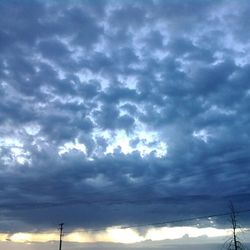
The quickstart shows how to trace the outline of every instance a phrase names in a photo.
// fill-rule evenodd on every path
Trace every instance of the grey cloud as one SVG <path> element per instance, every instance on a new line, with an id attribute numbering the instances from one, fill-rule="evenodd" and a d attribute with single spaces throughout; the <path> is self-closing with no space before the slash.
<path id="1" fill-rule="evenodd" d="M 91 82 L 82 84 L 78 84 L 77 89 L 77 93 L 78 95 L 83 97 L 87 99 L 91 99 L 95 98 L 98 94 L 100 90 L 100 85 L 97 81 L 93 81 Z"/>
<path id="2" fill-rule="evenodd" d="M 58 60 L 60 58 L 64 58 L 66 59 L 70 56 L 70 52 L 65 45 L 63 45 L 60 41 L 54 40 L 50 41 L 44 41 L 39 43 L 38 47 L 38 51 L 43 54 L 44 57 L 52 59 L 55 58 Z"/>
<path id="3" fill-rule="evenodd" d="M 118 5 L 116 9 L 112 12 L 111 13 L 109 22 L 115 27 L 117 27 L 119 29 L 126 29 L 131 27 L 134 28 L 139 28 L 144 24 L 145 20 L 146 19 L 144 10 L 138 6 L 130 4 L 126 6 L 121 5 L 121 6 Z"/>
<path id="4" fill-rule="evenodd" d="M 94 114 L 96 118 L 96 122 L 101 128 L 106 129 L 121 129 L 130 130 L 134 124 L 134 119 L 128 115 L 121 115 L 120 116 L 119 111 L 116 106 L 110 106 L 104 105 L 101 109 L 100 111 L 96 111 Z"/>
<path id="5" fill-rule="evenodd" d="M 111 103 L 118 103 L 121 101 L 130 101 L 137 100 L 137 95 L 136 91 L 125 87 L 116 87 L 114 86 L 113 88 L 109 88 L 105 93 L 101 93 L 100 96 L 100 100 L 101 98 L 104 102 Z"/>
<path id="6" fill-rule="evenodd" d="M 50 228 L 63 220 L 72 228 L 83 226 L 90 228 L 123 224 L 148 223 L 221 212 L 225 212 L 228 200 L 232 199 L 239 209 L 249 207 L 248 197 L 249 183 L 249 62 L 245 55 L 249 52 L 242 32 L 228 25 L 226 32 L 223 28 L 230 23 L 227 15 L 221 15 L 221 9 L 230 14 L 230 7 L 225 0 L 218 3 L 214 1 L 154 1 L 145 3 L 141 1 L 116 3 L 101 1 L 68 2 L 63 4 L 38 1 L 21 3 L 2 1 L 0 11 L 1 26 L 0 39 L 0 94 L 1 98 L 0 111 L 0 156 L 1 160 L 0 181 L 1 208 L 7 220 L 14 220 L 20 228 L 41 227 Z M 59 155 L 58 150 L 66 144 L 77 142 L 85 145 L 86 153 L 73 148 Z M 246 17 L 244 8 L 250 4 L 245 2 L 236 9 L 244 16 L 235 15 L 231 18 L 240 28 Z M 122 148 L 127 142 L 114 146 L 117 134 L 122 132 L 132 149 L 131 153 L 125 153 Z M 159 158 L 156 153 L 159 142 L 167 144 L 167 154 Z M 140 143 L 152 149 L 151 153 L 141 155 Z M 233 35 L 233 46 L 222 39 L 228 35 Z M 157 135 L 149 141 L 141 137 L 141 133 L 147 136 Z M 218 226 L 224 226 L 225 221 L 218 219 Z M 18 230 L 9 224 L 8 231 Z M 18 161 L 18 156 L 24 157 L 27 161 Z M 113 146 L 113 153 L 105 152 Z M 221 18 L 213 17 L 214 12 Z M 244 48 L 239 52 L 237 46 Z"/>

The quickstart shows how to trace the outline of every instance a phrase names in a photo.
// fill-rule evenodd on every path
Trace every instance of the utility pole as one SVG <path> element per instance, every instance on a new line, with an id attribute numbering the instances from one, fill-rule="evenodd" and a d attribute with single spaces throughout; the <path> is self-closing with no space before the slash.
<path id="1" fill-rule="evenodd" d="M 63 231 L 63 227 L 64 223 L 60 223 L 59 225 L 60 239 L 59 246 L 59 250 L 63 249 L 62 248 L 62 243 Z"/>

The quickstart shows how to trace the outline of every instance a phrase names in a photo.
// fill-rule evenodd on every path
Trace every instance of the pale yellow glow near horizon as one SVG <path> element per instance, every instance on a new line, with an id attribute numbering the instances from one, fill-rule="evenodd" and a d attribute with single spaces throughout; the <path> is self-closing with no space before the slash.
<path id="1" fill-rule="evenodd" d="M 210 227 L 206 228 L 185 227 L 174 227 L 170 228 L 168 227 L 165 227 L 161 228 L 157 228 L 149 229 L 145 237 L 147 239 L 155 241 L 160 240 L 169 239 L 171 240 L 183 238 L 186 234 L 187 235 L 192 238 L 203 236 L 212 237 L 227 236 L 231 234 L 231 230 L 229 229 L 218 229 Z"/>
<path id="2" fill-rule="evenodd" d="M 109 228 L 107 231 L 107 235 L 108 239 L 110 239 L 111 242 L 122 243 L 127 244 L 131 243 L 135 243 L 140 242 L 145 240 L 143 236 L 140 236 L 138 232 L 136 230 L 128 228 L 126 229 L 113 228 Z"/>
<path id="3" fill-rule="evenodd" d="M 0 237 L 0 241 L 6 241 L 8 237 L 8 234 L 2 234 L 1 232 Z"/>
<path id="4" fill-rule="evenodd" d="M 116 228 L 110 227 L 112 228 L 109 228 L 104 231 L 95 233 L 87 232 L 73 232 L 68 235 L 63 239 L 66 241 L 71 241 L 84 243 L 105 242 L 123 243 L 126 244 L 140 242 L 144 240 L 144 237 L 139 235 L 137 231 L 132 229 L 124 229 Z"/>
<path id="5" fill-rule="evenodd" d="M 171 240 L 180 239 L 186 236 L 192 238 L 196 238 L 201 236 L 212 237 L 230 236 L 232 232 L 231 229 L 219 229 L 211 227 L 204 228 L 190 227 L 170 227 L 152 228 L 148 229 L 145 233 L 141 234 L 135 229 L 129 228 L 124 229 L 116 227 L 110 227 L 105 230 L 98 232 L 79 230 L 74 231 L 64 236 L 63 240 L 67 242 L 86 243 L 106 242 L 115 243 L 121 243 L 126 244 L 137 243 L 142 242 L 148 240 L 156 241 L 163 240 Z M 36 242 L 43 243 L 51 241 L 58 241 L 59 237 L 58 232 L 30 233 L 22 233 L 18 233 L 10 234 L 0 234 L 0 241 L 10 241 L 20 243 L 27 243 Z"/>
<path id="6" fill-rule="evenodd" d="M 46 242 L 51 241 L 58 240 L 58 237 L 59 238 L 57 233 L 16 233 L 9 236 L 8 235 L 8 240 L 13 241 L 11 242 L 16 242 L 20 243 L 25 242 Z"/>

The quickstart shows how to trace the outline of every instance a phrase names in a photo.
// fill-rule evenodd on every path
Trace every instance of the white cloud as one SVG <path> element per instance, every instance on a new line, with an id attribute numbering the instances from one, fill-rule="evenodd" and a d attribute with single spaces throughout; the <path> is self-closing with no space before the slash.
<path id="1" fill-rule="evenodd" d="M 85 154 L 86 154 L 86 146 L 84 144 L 80 143 L 79 143 L 78 139 L 75 139 L 74 142 L 68 142 L 63 145 L 58 147 L 58 153 L 60 156 L 69 152 L 73 150 L 76 150 L 81 152 Z"/>
<path id="2" fill-rule="evenodd" d="M 208 143 L 209 136 L 210 138 L 211 136 L 207 131 L 206 129 L 202 129 L 197 131 L 195 130 L 192 135 L 197 138 L 203 141 L 203 142 Z"/>

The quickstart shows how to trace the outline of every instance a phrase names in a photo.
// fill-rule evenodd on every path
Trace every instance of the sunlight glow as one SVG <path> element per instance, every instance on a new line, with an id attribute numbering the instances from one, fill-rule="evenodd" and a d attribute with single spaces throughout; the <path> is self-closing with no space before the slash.
<path id="1" fill-rule="evenodd" d="M 111 242 L 122 243 L 126 244 L 140 242 L 144 240 L 144 237 L 139 235 L 135 230 L 129 228 L 125 229 L 113 228 L 111 228 L 107 230 L 107 235 Z"/>
<path id="2" fill-rule="evenodd" d="M 8 234 L 6 234 L 2 233 L 4 234 L 0 233 L 0 241 L 6 241 L 8 237 Z"/>
<path id="3" fill-rule="evenodd" d="M 10 241 L 15 242 L 23 243 L 30 242 L 46 242 L 54 240 L 58 240 L 58 234 L 56 233 L 16 233 L 12 235 L 9 238 Z"/>
<path id="4" fill-rule="evenodd" d="M 190 237 L 196 237 L 203 236 L 212 237 L 227 236 L 231 234 L 231 231 L 227 229 L 218 229 L 210 227 L 211 228 L 205 228 L 185 227 L 174 227 L 170 228 L 168 227 L 165 227 L 161 228 L 156 228 L 150 229 L 147 233 L 145 238 L 149 240 L 153 240 L 153 241 L 157 240 L 172 239 L 170 240 L 179 239 L 187 235 Z"/>
<path id="5" fill-rule="evenodd" d="M 5 164 L 11 164 L 16 162 L 20 164 L 30 163 L 30 158 L 29 160 L 30 152 L 26 151 L 25 151 L 23 143 L 19 140 L 13 137 L 6 137 L 4 138 L 0 138 L 0 149 L 1 151 L 3 147 L 9 151 L 9 154 L 5 154 L 5 156 L 1 158 Z"/>
<path id="6" fill-rule="evenodd" d="M 182 239 L 183 237 L 194 238 L 205 236 L 209 238 L 212 237 L 217 237 L 230 236 L 232 233 L 231 229 L 219 229 L 211 227 L 204 228 L 190 227 L 171 227 L 151 228 L 147 230 L 143 233 L 139 233 L 136 229 L 129 228 L 111 227 L 105 230 L 97 232 L 81 230 L 77 230 L 65 235 L 63 240 L 69 242 L 87 243 L 104 242 L 108 242 L 128 244 L 142 242 L 148 240 L 154 241 L 165 240 L 169 240 Z M 28 242 L 41 242 L 58 241 L 58 232 L 49 232 L 47 233 L 15 233 L 11 235 L 5 234 L 0 234 L 0 241 L 4 241 L 9 240 L 13 242 L 27 243 Z M 241 229 L 245 231 L 248 229 Z"/>
<path id="7" fill-rule="evenodd" d="M 72 150 L 76 150 L 80 151 L 85 154 L 86 154 L 86 146 L 83 144 L 79 143 L 78 139 L 74 139 L 76 140 L 73 142 L 68 142 L 58 148 L 58 153 L 60 156 L 71 151 Z"/>
<path id="8" fill-rule="evenodd" d="M 113 132 L 113 137 L 111 134 L 105 137 L 109 141 L 109 145 L 106 150 L 105 154 L 114 153 L 116 149 L 119 149 L 122 153 L 127 154 L 129 154 L 135 151 L 138 151 L 142 157 L 146 156 L 152 153 L 154 153 L 156 157 L 160 158 L 166 155 L 167 153 L 167 146 L 164 142 L 160 141 L 160 139 L 157 134 L 149 131 L 141 130 L 142 131 L 138 130 L 132 135 L 128 135 L 125 131 L 118 131 L 114 133 Z"/>
<path id="9" fill-rule="evenodd" d="M 80 232 L 73 232 L 66 236 L 64 240 L 66 241 L 73 242 L 89 243 L 100 242 L 105 242 L 122 243 L 126 244 L 140 242 L 144 240 L 143 236 L 140 236 L 135 230 L 131 229 L 123 229 L 112 227 L 108 228 L 104 231 L 98 232 L 96 233 L 84 231 Z"/>

